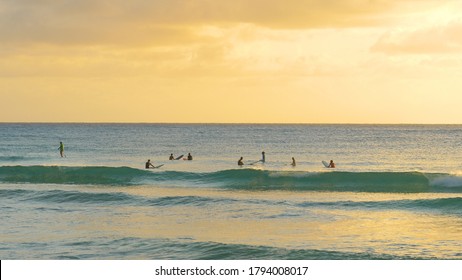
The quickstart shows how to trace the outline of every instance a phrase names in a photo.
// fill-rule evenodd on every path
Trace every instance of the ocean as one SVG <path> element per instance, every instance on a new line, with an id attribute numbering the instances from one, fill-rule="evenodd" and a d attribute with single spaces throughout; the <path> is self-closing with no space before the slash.
<path id="1" fill-rule="evenodd" d="M 129 259 L 190 260 L 295 259 L 329 260 L 422 259 L 462 259 L 462 125 L 358 125 L 200 124 L 39 124 L 2 123 L 0 130 L 0 259 L 8 259 Z M 168 160 L 171 153 L 177 156 L 191 154 L 194 160 Z M 156 169 L 145 169 L 144 164 L 149 158 L 155 166 L 164 165 Z M 322 160 L 336 162 L 336 169 L 323 167 Z M 64 158 L 59 155 L 59 142 L 64 142 Z M 236 165 L 242 156 L 244 166 Z M 264 150 L 266 161 L 259 161 Z M 291 166 L 293 156 L 297 166 Z"/>

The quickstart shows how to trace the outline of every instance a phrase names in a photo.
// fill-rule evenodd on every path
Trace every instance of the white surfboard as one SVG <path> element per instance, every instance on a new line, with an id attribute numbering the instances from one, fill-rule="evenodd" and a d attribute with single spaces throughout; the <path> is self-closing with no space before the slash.
<path id="1" fill-rule="evenodd" d="M 329 163 L 325 162 L 327 161 L 322 161 L 322 163 L 327 169 L 329 167 Z"/>

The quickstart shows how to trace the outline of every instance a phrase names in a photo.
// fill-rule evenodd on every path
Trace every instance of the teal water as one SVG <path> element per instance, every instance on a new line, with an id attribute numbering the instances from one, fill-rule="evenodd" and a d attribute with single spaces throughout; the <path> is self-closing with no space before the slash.
<path id="1" fill-rule="evenodd" d="M 462 152 L 462 126 L 454 125 L 238 125 L 128 124 L 0 124 L 0 259 L 462 259 Z M 176 156 L 192 153 L 194 160 L 168 161 L 171 152 Z M 321 161 L 332 159 L 337 163 L 337 169 L 325 169 Z M 143 165 L 147 159 L 163 167 L 146 171 Z M 58 149 L 60 140 L 64 142 L 66 157 L 60 158 Z M 257 162 L 263 150 L 266 154 L 266 163 Z M 242 156 L 246 165 L 237 167 L 237 160 Z M 295 167 L 290 165 L 292 156 L 298 161 Z"/>

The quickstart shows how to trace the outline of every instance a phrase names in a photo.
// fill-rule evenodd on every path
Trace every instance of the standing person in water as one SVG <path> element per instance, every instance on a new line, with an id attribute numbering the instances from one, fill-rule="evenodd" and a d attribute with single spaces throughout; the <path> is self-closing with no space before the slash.
<path id="1" fill-rule="evenodd" d="M 150 159 L 148 159 L 148 160 L 145 164 L 145 169 L 154 168 L 156 167 L 150 162 Z"/>
<path id="2" fill-rule="evenodd" d="M 240 166 L 244 165 L 243 161 L 243 157 L 239 157 L 241 158 L 238 160 L 238 166 Z"/>
<path id="3" fill-rule="evenodd" d="M 292 157 L 292 162 L 291 164 L 294 168 L 296 166 L 296 162 L 294 157 Z"/>
<path id="4" fill-rule="evenodd" d="M 330 162 L 328 166 L 328 168 L 335 168 L 335 164 L 332 159 L 331 161 L 330 159 Z"/>
<path id="5" fill-rule="evenodd" d="M 263 150 L 262 155 L 262 157 L 261 162 L 264 163 L 265 163 L 265 153 Z"/>
<path id="6" fill-rule="evenodd" d="M 60 152 L 60 156 L 63 157 L 64 157 L 64 147 L 63 142 L 60 142 L 60 145 L 58 149 Z"/>

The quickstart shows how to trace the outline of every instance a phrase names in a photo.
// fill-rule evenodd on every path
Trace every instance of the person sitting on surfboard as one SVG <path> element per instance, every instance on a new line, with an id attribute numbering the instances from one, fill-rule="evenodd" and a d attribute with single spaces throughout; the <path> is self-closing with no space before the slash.
<path id="1" fill-rule="evenodd" d="M 244 165 L 243 161 L 243 157 L 239 157 L 241 158 L 238 160 L 238 165 L 240 166 Z"/>
<path id="2" fill-rule="evenodd" d="M 193 158 L 191 154 L 189 153 L 188 152 L 187 160 L 193 160 Z"/>
<path id="3" fill-rule="evenodd" d="M 148 160 L 145 164 L 145 168 L 147 169 L 151 168 L 155 168 L 155 167 L 150 161 L 150 159 L 148 159 Z"/>
<path id="4" fill-rule="evenodd" d="M 175 159 L 173 153 L 172 153 L 169 158 L 169 160 L 174 160 Z"/>
<path id="5" fill-rule="evenodd" d="M 328 168 L 335 168 L 335 164 L 332 159 L 331 161 L 330 159 L 330 162 L 328 166 Z"/>

